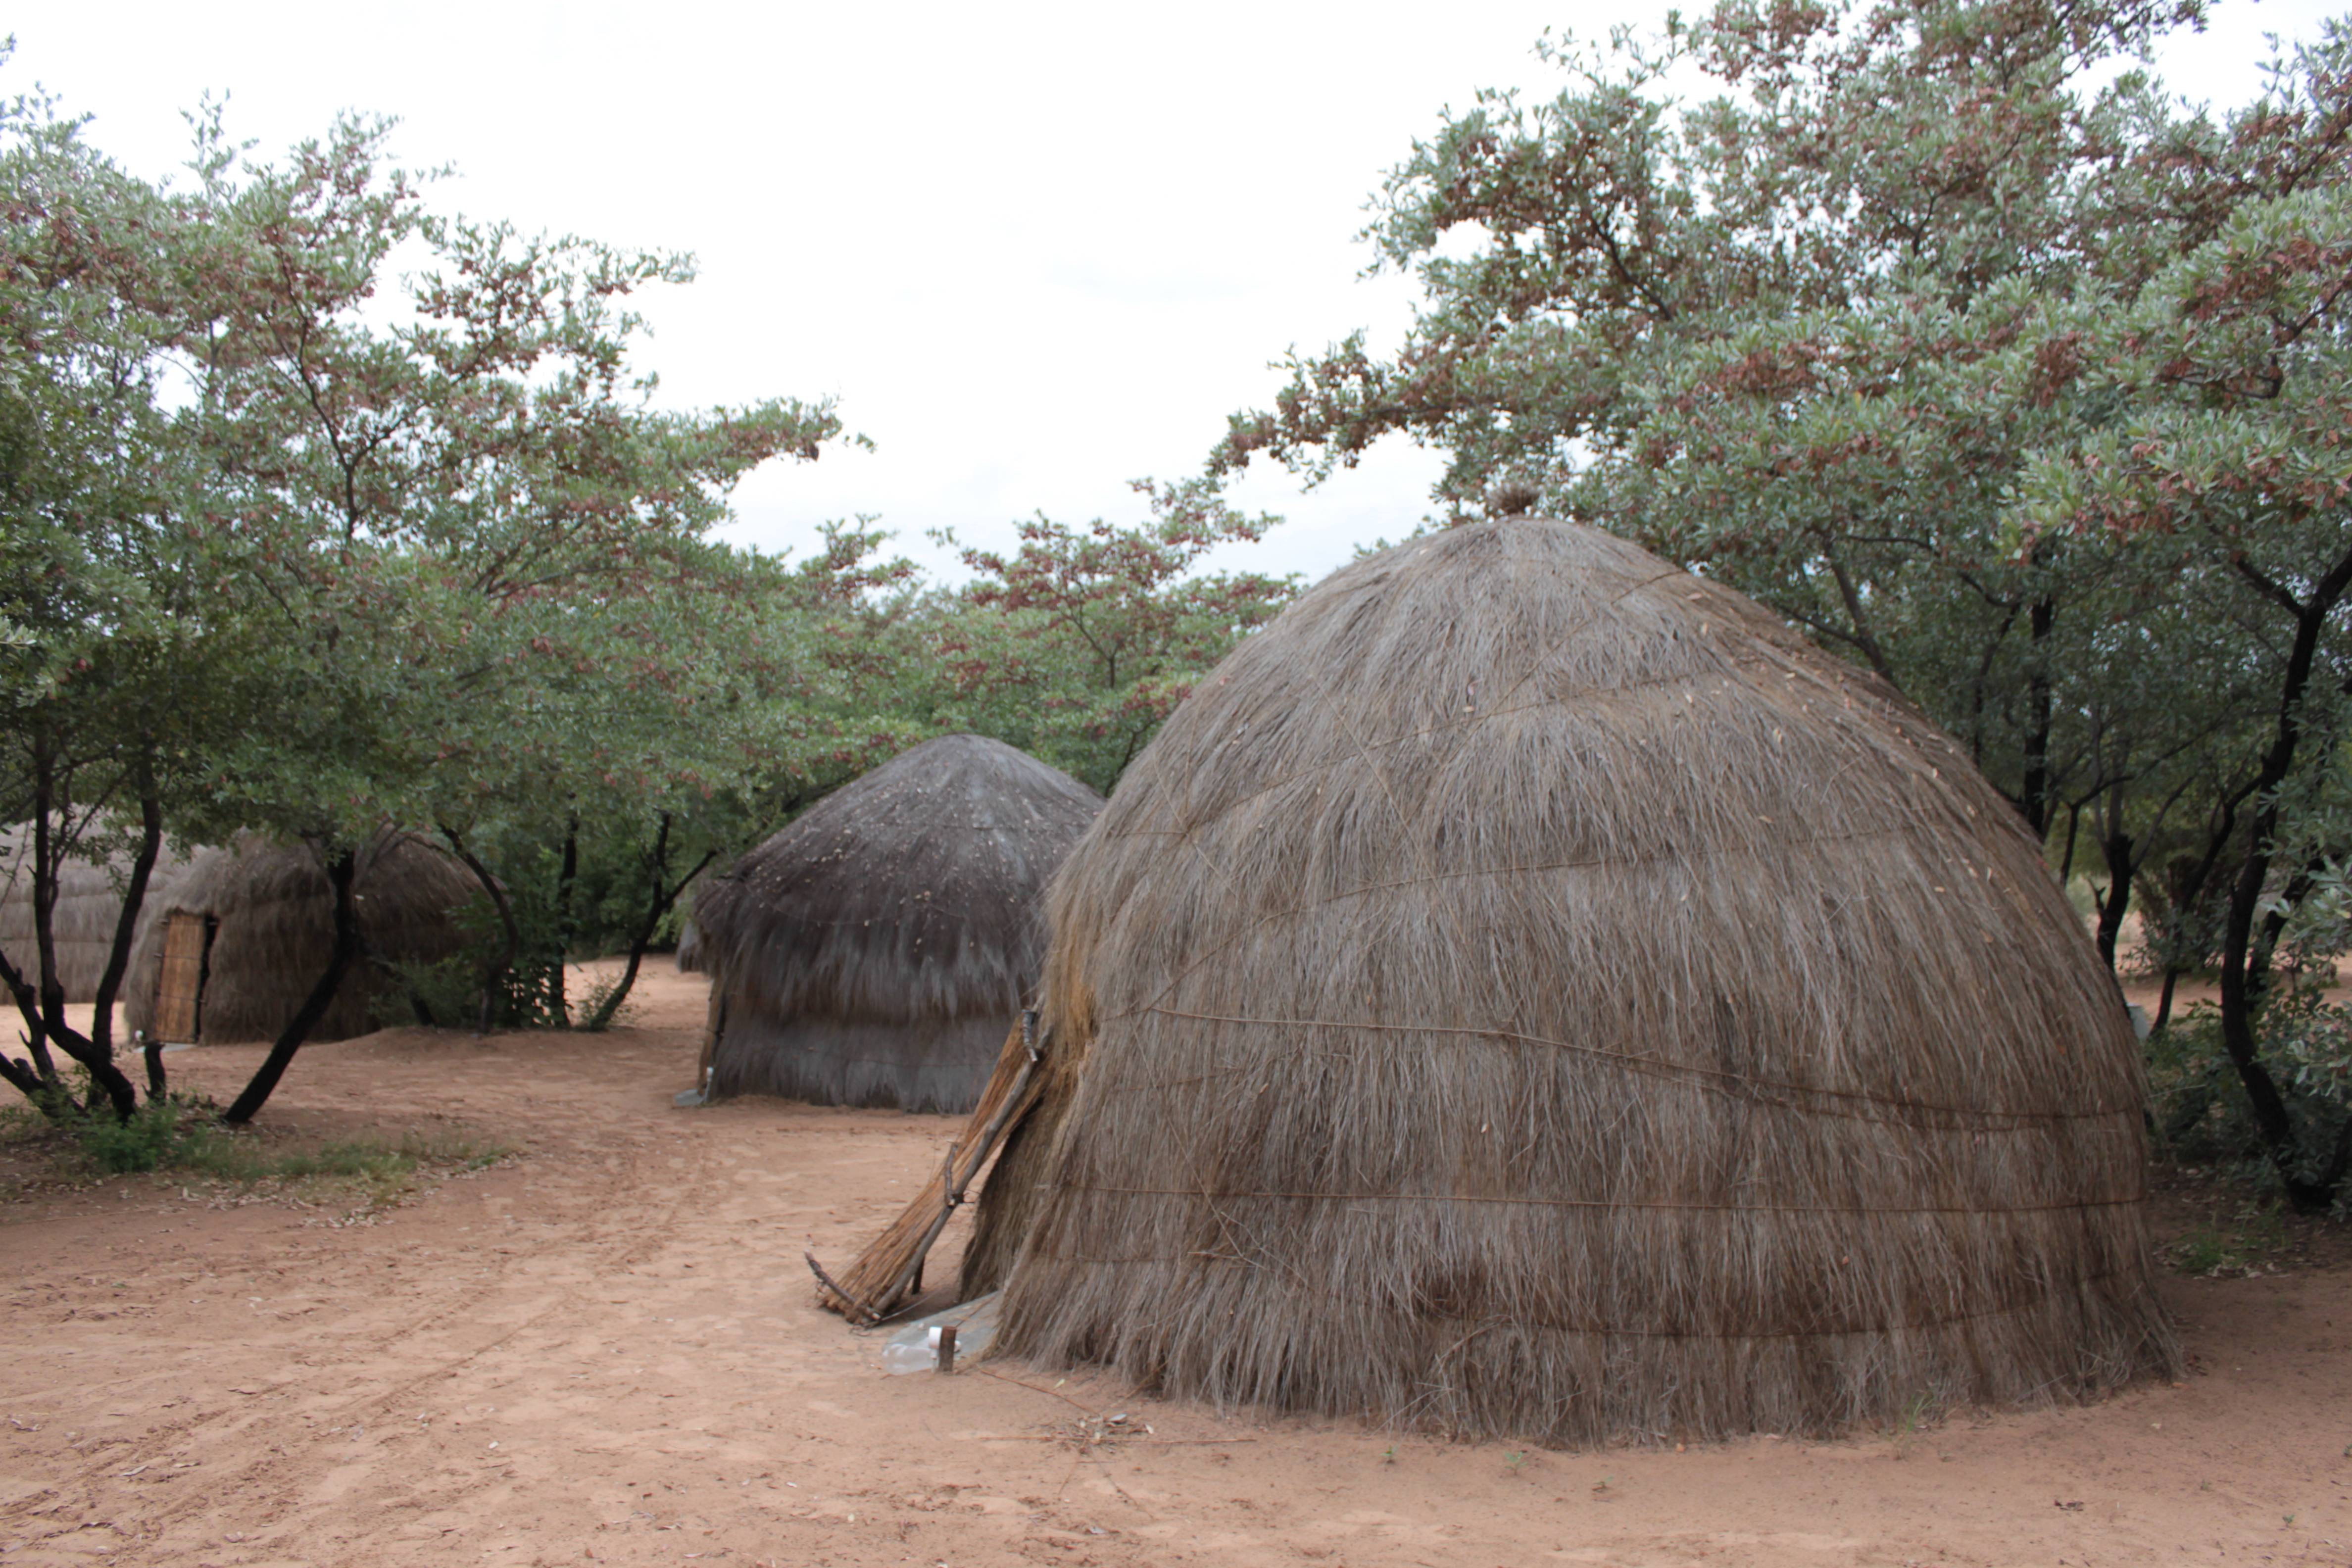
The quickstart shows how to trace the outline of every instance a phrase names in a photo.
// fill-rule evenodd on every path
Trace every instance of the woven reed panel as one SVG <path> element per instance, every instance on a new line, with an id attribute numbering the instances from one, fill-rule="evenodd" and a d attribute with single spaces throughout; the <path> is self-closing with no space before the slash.
<path id="1" fill-rule="evenodd" d="M 203 914 L 175 910 L 167 918 L 163 952 L 158 975 L 153 1037 L 168 1043 L 189 1043 L 196 1039 L 208 925 Z"/>

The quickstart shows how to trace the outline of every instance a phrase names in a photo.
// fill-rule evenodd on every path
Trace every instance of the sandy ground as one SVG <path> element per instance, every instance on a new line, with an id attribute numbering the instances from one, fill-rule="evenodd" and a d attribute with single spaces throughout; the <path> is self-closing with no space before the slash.
<path id="1" fill-rule="evenodd" d="M 1356 1423 L 1264 1418 L 1131 1398 L 1108 1381 L 996 1364 L 951 1377 L 884 1375 L 877 1341 L 813 1308 L 802 1249 L 845 1261 L 935 1166 L 950 1121 L 757 1101 L 678 1111 L 669 1097 L 690 1080 L 703 1001 L 698 978 L 653 974 L 635 1026 L 604 1037 L 384 1035 L 304 1052 L 268 1114 L 283 1137 L 454 1131 L 512 1146 L 508 1163 L 428 1184 L 394 1209 L 355 1214 L 144 1176 L 22 1190 L 0 1206 L 0 1285 L 8 1304 L 0 1374 L 0 1563 L 288 1563 L 1163 1564 L 1911 1564 L 2352 1563 L 2352 1266 L 2168 1284 L 2196 1368 L 2182 1385 L 2144 1387 L 2092 1408 L 1954 1417 L 1923 1430 L 1823 1444 L 1764 1439 L 1671 1451 L 1527 1452 L 1398 1435 Z M 217 1047 L 170 1058 L 178 1083 L 226 1096 L 260 1053 Z M 1125 1436 L 1088 1440 L 1116 1413 Z"/>

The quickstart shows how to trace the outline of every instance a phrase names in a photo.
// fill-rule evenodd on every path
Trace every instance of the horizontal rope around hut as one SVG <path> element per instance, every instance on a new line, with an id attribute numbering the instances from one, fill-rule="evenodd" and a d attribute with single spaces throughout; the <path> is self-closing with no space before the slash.
<path id="1" fill-rule="evenodd" d="M 1417 877 L 1361 885 L 1266 911 L 1183 966 L 1147 1002 L 1134 1007 L 1103 1013 L 1104 1017 L 1127 1017 L 1151 1011 L 1168 1011 L 1158 1005 L 1186 979 L 1266 925 L 1353 899 L 1443 881 L 1506 877 L 1562 870 L 1627 867 L 1669 858 L 1680 861 L 1759 855 L 1766 847 L 1780 855 L 1791 847 L 1828 843 L 1848 843 L 1865 838 L 1906 836 L 1914 830 L 1908 824 L 1838 835 L 1819 835 L 1799 840 L 1778 839 L 1764 847 L 1750 844 L 1667 855 L 1606 857 L 1434 872 Z M 1199 857 L 1230 884 L 1236 879 L 1194 845 Z M 1995 868 L 1986 868 L 1989 881 Z"/>
<path id="2" fill-rule="evenodd" d="M 2145 1189 L 2131 1194 L 2042 1204 L 1989 1205 L 1849 1205 L 1773 1204 L 1717 1204 L 1671 1200 L 1633 1200 L 1582 1199 L 1504 1194 L 1240 1191 L 1118 1186 L 1058 1181 L 1054 1190 L 1125 1195 L 1185 1197 L 1213 1204 L 1238 1198 L 1322 1202 L 1413 1202 L 1503 1205 L 1590 1210 L 1642 1210 L 1842 1215 L 1994 1215 L 2055 1213 L 2144 1203 L 2148 1195 Z"/>
<path id="3" fill-rule="evenodd" d="M 2079 1110 L 2012 1110 L 1904 1100 L 1866 1091 L 1794 1084 L 1685 1063 L 1677 1063 L 1493 1026 L 1385 1024 L 1368 1021 L 1265 1018 L 1202 1013 L 1156 1005 L 1110 1016 L 1132 1016 L 1137 1012 L 1190 1020 L 1278 1028 L 1360 1030 L 1389 1033 L 1464 1035 L 1545 1047 L 1603 1060 L 1636 1071 L 1727 1092 L 1735 1088 L 1760 1091 L 1747 1102 L 1770 1105 L 1764 1093 L 1814 1097 L 1919 1115 L 2016 1124 L 1959 1127 L 1949 1131 L 2015 1131 L 2043 1124 L 2092 1120 L 2141 1112 L 2138 1104 Z M 1828 1107 L 1782 1106 L 1801 1113 L 1909 1124 L 1903 1117 L 1875 1118 Z M 1160 1091 L 1180 1081 L 1204 1081 L 1204 1079 L 1107 1085 L 1101 1092 Z"/>
<path id="4" fill-rule="evenodd" d="M 1599 1338 L 1741 1342 L 1875 1335 L 1943 1329 L 1990 1319 L 2017 1316 L 2073 1290 L 2053 1284 L 2023 1300 L 1965 1312 L 1857 1327 L 1814 1327 L 1767 1330 L 1687 1330 L 1578 1324 L 1499 1315 L 1474 1318 L 1456 1312 L 1414 1310 L 1356 1294 L 1337 1295 L 1325 1287 L 1315 1288 L 1319 1298 L 1339 1300 L 1386 1316 L 1419 1322 L 1463 1324 L 1483 1332 L 1504 1328 L 1536 1328 L 1556 1333 Z M 1138 1264 L 1219 1263 L 1265 1269 L 1265 1263 L 1233 1253 L 1192 1252 L 1179 1258 L 1154 1256 L 1111 1258 L 1057 1253 L 1049 1256 L 1058 1265 L 1088 1268 L 1130 1268 Z M 2133 1275 L 2137 1270 L 2105 1269 L 2067 1278 L 2066 1286 L 2084 1286 Z"/>

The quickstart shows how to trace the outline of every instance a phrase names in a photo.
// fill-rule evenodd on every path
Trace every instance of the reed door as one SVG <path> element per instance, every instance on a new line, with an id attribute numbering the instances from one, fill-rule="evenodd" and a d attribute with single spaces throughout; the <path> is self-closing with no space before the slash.
<path id="1" fill-rule="evenodd" d="M 166 1044 L 193 1043 L 198 1038 L 201 1003 L 210 923 L 203 914 L 175 910 L 167 916 L 154 1010 L 154 1037 Z"/>

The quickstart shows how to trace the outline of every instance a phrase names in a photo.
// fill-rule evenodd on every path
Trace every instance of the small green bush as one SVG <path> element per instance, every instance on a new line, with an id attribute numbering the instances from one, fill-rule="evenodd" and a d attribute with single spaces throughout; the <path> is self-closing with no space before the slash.
<path id="1" fill-rule="evenodd" d="M 82 1153 L 98 1170 L 110 1173 L 127 1173 L 192 1165 L 200 1162 L 221 1137 L 213 1120 L 211 1108 L 173 1098 L 142 1103 L 127 1121 L 102 1111 L 83 1116 L 73 1127 L 73 1136 Z"/>
<path id="2" fill-rule="evenodd" d="M 392 963 L 390 980 L 370 1001 L 371 1020 L 383 1028 L 421 1024 L 434 1026 L 453 1027 L 471 1025 L 478 1017 L 481 994 L 481 967 L 478 960 L 466 953 L 429 963 L 405 962 Z"/>
<path id="3" fill-rule="evenodd" d="M 103 1112 L 80 1118 L 63 1130 L 83 1165 L 107 1174 L 172 1172 L 242 1184 L 328 1183 L 357 1185 L 373 1204 L 387 1202 L 410 1188 L 420 1167 L 474 1171 L 493 1164 L 510 1152 L 504 1147 L 451 1134 L 408 1133 L 396 1142 L 368 1139 L 332 1142 L 310 1150 L 273 1150 L 254 1133 L 232 1131 L 221 1125 L 213 1102 L 174 1097 L 142 1105 L 127 1121 Z"/>
<path id="4" fill-rule="evenodd" d="M 2276 1173 L 2258 1135 L 2241 1079 L 2222 1044 L 2219 1009 L 2202 1001 L 2147 1042 L 2152 1121 L 2159 1145 L 2179 1160 L 2219 1166 L 2265 1185 L 2276 1181 Z M 2304 1165 L 2297 1174 L 2315 1178 L 2322 1173 L 2352 1111 L 2352 1006 L 2328 1005 L 2317 985 L 2284 989 L 2264 1005 L 2257 1020 L 2257 1048 L 2285 1102 Z"/>
<path id="5" fill-rule="evenodd" d="M 603 1016 L 606 1003 L 619 988 L 621 977 L 616 974 L 609 978 L 595 981 L 589 986 L 585 994 L 573 1005 L 572 1016 L 577 1027 L 593 1030 L 604 1030 L 632 1024 L 637 1016 L 634 1001 L 623 1000 L 608 1018 Z"/>

